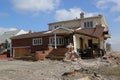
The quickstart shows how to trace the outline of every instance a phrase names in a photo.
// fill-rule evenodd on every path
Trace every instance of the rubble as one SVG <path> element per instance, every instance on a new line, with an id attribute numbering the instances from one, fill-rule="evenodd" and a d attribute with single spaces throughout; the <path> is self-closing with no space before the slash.
<path id="1" fill-rule="evenodd" d="M 75 71 L 67 72 L 63 73 L 62 76 L 75 76 L 77 74 L 78 70 L 73 70 Z"/>
<path id="2" fill-rule="evenodd" d="M 74 50 L 74 48 L 71 42 L 70 45 L 67 46 L 68 50 L 65 54 L 65 58 L 62 60 L 67 61 L 77 61 L 78 56 L 77 55 Z"/>
<path id="3" fill-rule="evenodd" d="M 119 77 L 120 71 L 120 65 L 115 62 L 120 62 L 120 58 L 119 56 L 111 54 L 113 56 L 109 57 L 109 54 L 108 54 L 103 57 L 104 58 L 90 59 L 83 59 L 77 58 L 77 61 L 71 61 L 71 59 L 68 63 L 68 61 L 64 61 L 52 60 L 46 59 L 38 61 L 29 61 L 15 60 L 15 59 L 12 61 L 0 61 L 0 80 L 19 80 L 17 79 L 24 80 L 120 80 L 120 75 Z M 109 63 L 105 62 L 108 61 L 109 61 Z M 119 53 L 118 55 L 120 54 L 120 51 Z M 113 57 L 115 56 L 115 58 Z M 117 57 L 119 58 L 116 58 Z"/>

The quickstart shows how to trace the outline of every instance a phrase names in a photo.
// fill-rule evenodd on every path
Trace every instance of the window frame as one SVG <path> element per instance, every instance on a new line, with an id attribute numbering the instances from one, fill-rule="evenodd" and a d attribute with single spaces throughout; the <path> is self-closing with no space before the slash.
<path id="1" fill-rule="evenodd" d="M 58 36 L 56 38 L 56 45 L 60 46 L 61 45 L 65 45 L 65 42 L 64 37 Z M 52 35 L 52 37 L 49 37 L 49 44 L 51 45 L 55 45 L 55 39 Z"/>
<path id="2" fill-rule="evenodd" d="M 89 25 L 92 29 L 93 25 L 93 21 L 90 21 L 89 24 Z"/>
<path id="3" fill-rule="evenodd" d="M 84 28 L 93 28 L 93 21 L 87 21 L 85 22 L 84 23 Z"/>
<path id="4" fill-rule="evenodd" d="M 33 39 L 32 40 L 32 45 L 36 46 L 37 45 L 42 45 L 42 38 L 35 38 Z"/>

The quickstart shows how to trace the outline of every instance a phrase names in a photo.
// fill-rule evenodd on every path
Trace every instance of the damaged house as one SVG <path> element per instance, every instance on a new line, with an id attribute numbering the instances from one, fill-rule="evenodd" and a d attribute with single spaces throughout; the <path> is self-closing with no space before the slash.
<path id="1" fill-rule="evenodd" d="M 37 51 L 43 51 L 43 49 L 45 53 L 49 54 L 48 57 L 62 57 L 67 51 L 66 46 L 70 44 L 71 43 L 73 44 L 74 50 L 77 54 L 77 49 L 95 48 L 98 48 L 106 50 L 106 42 L 105 42 L 110 36 L 107 24 L 105 20 L 104 16 L 100 15 L 91 17 L 84 17 L 84 13 L 81 13 L 80 16 L 80 18 L 71 20 L 57 22 L 49 23 L 48 25 L 49 29 L 48 31 L 38 32 L 30 32 L 27 34 L 19 35 L 11 38 L 12 42 L 12 47 L 13 57 L 20 57 L 30 53 L 35 53 Z M 51 48 L 53 49 L 50 49 Z"/>

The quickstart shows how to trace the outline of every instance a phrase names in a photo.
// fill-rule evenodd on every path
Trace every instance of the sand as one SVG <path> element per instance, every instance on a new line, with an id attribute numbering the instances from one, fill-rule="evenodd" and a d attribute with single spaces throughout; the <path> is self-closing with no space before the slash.
<path id="1" fill-rule="evenodd" d="M 101 60 L 101 58 L 96 58 L 98 59 L 94 59 L 82 60 L 80 59 L 75 62 L 70 61 L 68 62 L 53 60 L 46 59 L 42 61 L 31 61 L 15 60 L 10 61 L 8 60 L 0 60 L 0 80 L 84 80 L 82 79 L 87 80 L 89 78 L 91 80 L 92 80 L 91 77 L 92 77 L 96 80 L 120 80 L 119 74 L 120 70 L 119 72 L 120 69 L 118 69 L 118 73 L 115 73 L 115 75 L 108 76 L 108 73 L 104 73 L 107 68 L 105 67 L 115 68 L 115 69 L 118 68 L 119 64 L 116 63 L 116 60 L 110 59 L 105 60 Z M 72 75 L 66 76 L 62 76 L 63 73 L 72 71 L 81 69 L 82 68 L 89 70 L 87 71 L 77 72 L 76 74 L 71 76 Z M 98 76 L 100 76 L 100 78 L 94 78 L 93 72 L 97 73 Z M 120 55 L 119 52 L 112 52 L 115 54 Z M 120 59 L 119 57 L 118 61 Z"/>

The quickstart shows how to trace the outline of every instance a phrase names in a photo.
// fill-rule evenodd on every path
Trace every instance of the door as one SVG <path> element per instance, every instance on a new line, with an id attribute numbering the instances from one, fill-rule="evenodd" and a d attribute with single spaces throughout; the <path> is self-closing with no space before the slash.
<path id="1" fill-rule="evenodd" d="M 65 42 L 65 46 L 70 44 L 70 37 L 66 37 L 64 38 Z"/>
<path id="2" fill-rule="evenodd" d="M 83 38 L 78 39 L 80 40 L 80 48 L 83 48 Z"/>
<path id="3" fill-rule="evenodd" d="M 88 47 L 92 48 L 92 39 L 89 39 L 88 42 Z"/>
<path id="4" fill-rule="evenodd" d="M 13 49 L 14 51 L 14 57 L 20 57 L 24 56 L 30 52 L 29 48 L 15 48 Z"/>

